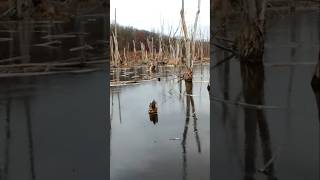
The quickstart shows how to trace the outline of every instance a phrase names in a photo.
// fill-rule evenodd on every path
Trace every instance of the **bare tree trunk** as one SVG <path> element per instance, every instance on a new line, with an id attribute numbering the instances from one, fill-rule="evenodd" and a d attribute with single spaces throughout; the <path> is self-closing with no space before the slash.
<path id="1" fill-rule="evenodd" d="M 198 18 L 200 11 L 200 0 L 198 0 L 198 10 L 196 14 L 196 18 L 195 19 L 193 32 L 191 36 L 191 41 L 190 38 L 188 36 L 188 32 L 185 19 L 184 12 L 184 0 L 182 0 L 182 7 L 180 12 L 181 18 L 182 28 L 184 36 L 184 45 L 185 49 L 183 57 L 185 58 L 185 62 L 187 67 L 187 69 L 184 75 L 184 79 L 190 81 L 192 81 L 192 75 L 193 59 L 192 59 L 194 55 L 194 41 L 196 33 L 197 28 L 197 24 Z"/>
<path id="2" fill-rule="evenodd" d="M 158 61 L 162 61 L 162 36 L 160 32 L 159 41 L 159 46 L 158 57 Z"/>
<path id="3" fill-rule="evenodd" d="M 192 57 L 190 64 L 191 62 L 191 68 L 193 67 L 193 63 L 195 56 L 195 38 L 197 30 L 197 25 L 200 12 L 200 6 L 201 0 L 198 0 L 198 10 L 197 10 L 194 24 L 192 37 L 191 38 L 192 47 L 191 52 L 191 59 Z"/>
<path id="4" fill-rule="evenodd" d="M 154 59 L 154 45 L 153 38 L 152 36 L 151 43 L 151 48 L 152 46 L 151 53 L 151 58 Z"/>
<path id="5" fill-rule="evenodd" d="M 152 49 L 153 49 L 152 43 L 147 37 L 147 43 L 149 51 L 149 59 L 153 59 Z"/>
<path id="6" fill-rule="evenodd" d="M 180 55 L 180 49 L 179 42 L 180 41 L 176 40 L 176 51 L 175 56 L 177 63 L 179 63 Z"/>
<path id="7" fill-rule="evenodd" d="M 110 62 L 114 63 L 112 64 L 115 65 L 114 58 L 114 56 L 113 47 L 114 49 L 113 44 L 113 39 L 111 35 L 110 38 L 110 58 L 111 58 Z"/>
<path id="8" fill-rule="evenodd" d="M 127 65 L 127 61 L 128 63 L 126 53 L 126 49 L 125 47 L 123 51 L 124 61 L 124 65 Z"/>
<path id="9" fill-rule="evenodd" d="M 145 47 L 143 43 L 141 42 L 140 41 L 141 49 L 141 53 L 142 61 L 145 62 L 146 60 L 145 51 Z"/>
<path id="10" fill-rule="evenodd" d="M 182 0 L 182 8 L 180 12 L 181 18 L 182 28 L 184 36 L 184 47 L 185 49 L 183 57 L 185 60 L 185 61 L 187 68 L 191 68 L 191 64 L 190 60 L 191 62 L 190 53 L 190 41 L 188 37 L 188 33 L 186 24 L 185 20 L 184 11 L 184 0 Z"/>
<path id="11" fill-rule="evenodd" d="M 134 60 L 136 60 L 136 50 L 135 41 L 133 39 L 133 46 L 134 56 Z"/>
<path id="12" fill-rule="evenodd" d="M 116 14 L 116 8 L 115 11 L 115 26 L 113 35 L 114 47 L 115 47 L 114 54 L 115 66 L 119 67 L 117 66 L 121 65 L 119 63 L 120 57 L 118 48 L 117 33 L 117 29 Z"/>

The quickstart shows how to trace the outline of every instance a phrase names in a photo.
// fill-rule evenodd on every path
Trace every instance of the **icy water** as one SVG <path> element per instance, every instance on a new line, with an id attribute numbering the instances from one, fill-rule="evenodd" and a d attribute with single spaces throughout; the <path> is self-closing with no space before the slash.
<path id="1" fill-rule="evenodd" d="M 147 79 L 151 76 L 156 79 L 148 81 L 144 81 L 140 83 L 117 87 L 111 87 L 110 92 L 111 139 L 111 166 L 110 170 L 111 180 L 147 180 L 151 179 L 156 180 L 175 180 L 179 179 L 190 180 L 208 180 L 210 173 L 210 126 L 209 118 L 210 114 L 209 109 L 210 105 L 207 87 L 209 79 L 209 65 L 202 65 L 204 66 L 197 65 L 194 71 L 194 80 L 192 90 L 190 84 L 185 85 L 183 81 L 178 82 L 176 76 L 168 71 L 175 71 L 171 68 L 165 68 L 159 69 L 160 73 L 154 75 L 146 74 L 145 70 L 141 69 L 121 71 L 120 77 L 128 77 L 122 81 L 129 80 L 128 76 L 134 76 L 133 72 Z M 148 109 L 150 104 L 154 100 L 157 102 L 158 112 L 157 116 L 149 116 Z"/>
<path id="2" fill-rule="evenodd" d="M 46 180 L 62 179 L 77 180 L 98 179 L 103 180 L 108 179 L 108 165 L 107 146 L 108 148 L 106 127 L 107 121 L 107 110 L 106 76 L 106 72 L 97 72 L 78 75 L 60 75 L 26 78 L 12 79 L 1 79 L 0 96 L 0 166 L 1 178 L 11 180 L 31 179 Z"/>
<path id="3" fill-rule="evenodd" d="M 78 60 L 84 58 L 97 58 L 106 57 L 106 52 L 107 37 L 106 20 L 106 16 L 93 16 L 85 15 L 83 16 L 78 16 L 74 19 L 63 21 L 0 21 L 0 64 L 20 63 L 39 62 L 69 62 L 73 60 Z M 86 49 L 80 48 L 89 45 L 91 48 Z"/>
<path id="4" fill-rule="evenodd" d="M 0 179 L 13 180 L 51 180 L 55 179 L 82 180 L 94 179 L 99 180 L 109 179 L 108 135 L 107 126 L 108 122 L 107 118 L 108 108 L 107 65 L 103 64 L 105 71 L 99 71 L 92 73 L 70 74 L 16 78 L 0 77 Z M 6 69 L 2 65 L 25 63 L 56 62 L 65 62 L 78 61 L 82 58 L 96 58 L 100 60 L 105 58 L 106 50 L 106 40 L 105 17 L 101 16 L 78 16 L 70 21 L 0 21 L 0 67 L 1 75 L 6 75 Z M 93 48 L 89 50 L 76 49 L 87 44 Z"/>
<path id="5" fill-rule="evenodd" d="M 316 63 L 318 59 L 319 43 L 320 38 L 319 34 L 320 30 L 319 12 L 299 12 L 295 15 L 272 20 L 266 34 L 266 47 L 262 66 L 245 64 L 233 59 L 218 68 L 212 70 L 213 95 L 211 100 L 211 121 L 212 179 L 219 180 L 237 180 L 241 179 L 252 180 L 278 179 L 283 180 L 299 180 L 303 179 L 314 180 L 319 180 L 319 111 L 315 94 L 310 84 Z M 264 106 L 251 106 L 258 105 Z"/>

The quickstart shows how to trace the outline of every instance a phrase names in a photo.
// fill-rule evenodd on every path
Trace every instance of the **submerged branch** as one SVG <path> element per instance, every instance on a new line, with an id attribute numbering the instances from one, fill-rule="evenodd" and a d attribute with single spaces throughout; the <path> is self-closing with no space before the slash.
<path id="1" fill-rule="evenodd" d="M 25 59 L 30 57 L 28 56 L 16 56 L 18 57 L 14 57 L 3 59 L 0 60 L 0 63 L 4 63 L 13 62 L 15 61 Z"/>
<path id="2" fill-rule="evenodd" d="M 239 53 L 236 51 L 230 48 L 225 47 L 214 42 L 213 41 L 213 45 L 221 49 L 232 53 L 237 56 L 239 56 Z"/>
<path id="3" fill-rule="evenodd" d="M 264 105 L 250 104 L 242 102 L 236 102 L 223 99 L 215 97 L 212 97 L 212 100 L 215 101 L 228 104 L 233 105 L 239 106 L 243 106 L 248 108 L 257 109 L 283 109 L 283 107 L 277 106 L 270 106 Z"/>
<path id="4" fill-rule="evenodd" d="M 101 70 L 103 70 L 103 68 L 92 68 L 90 69 L 82 69 L 63 71 L 59 71 L 43 72 L 39 72 L 21 73 L 12 73 L 0 74 L 0 78 L 4 78 L 21 77 L 35 76 L 44 75 L 63 74 L 70 73 L 76 74 L 79 73 L 84 73 L 93 72 Z"/>
<path id="5" fill-rule="evenodd" d="M 214 36 L 215 39 L 223 41 L 230 43 L 234 43 L 234 41 L 226 38 L 227 37 Z"/>
<path id="6" fill-rule="evenodd" d="M 227 62 L 227 61 L 232 59 L 235 55 L 233 54 L 220 61 L 213 66 L 213 68 L 215 68 L 224 63 Z"/>
<path id="7" fill-rule="evenodd" d="M 277 67 L 290 66 L 305 65 L 315 65 L 318 63 L 314 62 L 293 62 L 295 63 L 290 62 L 288 63 L 264 63 L 264 66 L 271 67 Z"/>
<path id="8" fill-rule="evenodd" d="M 30 63 L 20 64 L 4 65 L 0 65 L 0 69 L 3 68 L 15 68 L 22 67 L 20 68 L 27 67 L 35 67 L 52 66 L 70 66 L 81 65 L 96 64 L 105 63 L 108 61 L 106 60 L 97 60 L 93 61 L 81 62 L 76 62 L 60 63 Z"/>

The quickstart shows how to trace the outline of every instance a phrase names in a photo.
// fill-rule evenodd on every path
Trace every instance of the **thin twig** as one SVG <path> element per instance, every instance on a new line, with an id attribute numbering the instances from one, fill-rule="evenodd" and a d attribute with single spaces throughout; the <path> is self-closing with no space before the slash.
<path id="1" fill-rule="evenodd" d="M 233 53 L 233 54 L 238 56 L 240 54 L 232 49 L 225 47 L 214 42 L 213 43 L 214 45 L 219 48 L 226 51 Z"/>
<path id="2" fill-rule="evenodd" d="M 211 97 L 213 101 L 215 101 L 229 104 L 239 106 L 243 106 L 248 108 L 257 109 L 282 109 L 282 107 L 276 106 L 259 105 L 255 104 L 250 104 L 242 102 L 235 102 L 219 98 L 215 97 Z"/>
<path id="3" fill-rule="evenodd" d="M 232 54 L 231 55 L 220 61 L 213 66 L 213 68 L 215 68 L 222 64 L 231 59 L 236 55 Z"/>

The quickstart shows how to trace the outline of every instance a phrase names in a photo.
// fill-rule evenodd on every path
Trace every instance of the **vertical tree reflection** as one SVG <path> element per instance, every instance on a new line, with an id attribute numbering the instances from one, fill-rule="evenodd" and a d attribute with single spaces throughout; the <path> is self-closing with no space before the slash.
<path id="1" fill-rule="evenodd" d="M 273 162 L 269 163 L 272 157 L 271 143 L 270 140 L 269 128 L 263 110 L 259 109 L 254 109 L 244 108 L 245 122 L 245 161 L 245 180 L 254 180 L 257 167 L 256 166 L 257 146 L 256 148 L 257 136 L 258 131 L 259 133 L 261 142 L 264 164 L 269 164 L 263 171 L 268 177 L 268 179 L 274 179 L 273 172 L 274 167 Z M 243 62 L 241 62 L 241 75 L 243 87 L 244 98 L 246 103 L 259 105 L 264 104 L 264 69 L 262 63 L 256 63 L 252 64 Z M 256 62 L 262 62 L 261 60 Z"/>
<path id="2" fill-rule="evenodd" d="M 10 150 L 11 132 L 10 123 L 11 103 L 11 98 L 10 98 L 6 101 L 5 106 L 5 144 L 4 157 L 4 167 L 0 169 L 0 177 L 5 180 L 8 179 L 9 167 L 9 160 Z"/>
<path id="3" fill-rule="evenodd" d="M 32 122 L 31 118 L 30 109 L 29 99 L 30 98 L 26 97 L 24 99 L 25 113 L 26 111 L 27 128 L 28 137 L 29 143 L 28 141 L 29 147 L 29 154 L 30 166 L 31 176 L 32 180 L 36 179 L 35 178 L 34 160 L 33 142 L 33 137 Z"/>
<path id="4" fill-rule="evenodd" d="M 0 102 L 1 106 L 4 101 L 4 110 L 0 112 L 5 116 L 2 116 L 4 121 L 4 133 L 0 135 L 4 135 L 3 146 L 0 146 L 3 150 L 3 154 L 0 154 L 0 156 L 5 155 L 4 156 L 2 161 L 2 157 L 0 157 L 0 180 L 9 180 L 13 173 L 16 169 L 16 163 L 20 163 L 25 160 L 20 160 L 17 162 L 12 158 L 16 151 L 17 150 L 12 149 L 17 143 L 21 143 L 19 137 L 17 137 L 21 134 L 16 132 L 15 126 L 15 122 L 11 119 L 12 112 L 14 112 L 14 106 L 15 100 L 10 97 L 11 95 L 9 91 L 5 94 L 7 96 L 5 100 Z M 26 168 L 30 168 L 30 179 L 34 180 L 36 178 L 35 169 L 34 159 L 33 136 L 32 120 L 31 116 L 29 98 L 27 97 L 23 97 L 23 107 L 25 111 L 26 125 L 26 130 L 27 134 L 26 134 L 28 141 L 28 148 L 27 146 L 28 154 L 28 159 L 30 167 L 29 166 Z M 0 120 L 2 121 L 2 117 Z M 2 141 L 2 136 L 1 139 Z"/>
<path id="5" fill-rule="evenodd" d="M 183 163 L 183 180 L 187 179 L 187 157 L 186 144 L 188 129 L 190 118 L 191 117 L 193 117 L 193 121 L 195 137 L 197 145 L 198 153 L 201 153 L 201 146 L 199 134 L 198 135 L 197 120 L 198 120 L 196 115 L 195 108 L 194 100 L 192 94 L 193 85 L 191 81 L 185 81 L 186 95 L 186 119 L 183 133 L 183 137 L 181 145 L 182 145 Z M 191 109 L 191 114 L 192 116 L 190 116 L 190 111 Z"/>
<path id="6" fill-rule="evenodd" d="M 192 93 L 192 82 L 189 82 L 185 81 L 186 93 L 187 93 L 186 100 L 186 119 L 183 134 L 182 144 L 183 156 L 183 174 L 182 179 L 185 180 L 187 179 L 187 166 L 186 149 L 186 144 L 188 128 L 190 117 L 190 108 L 191 100 L 192 96 L 190 96 Z"/>

